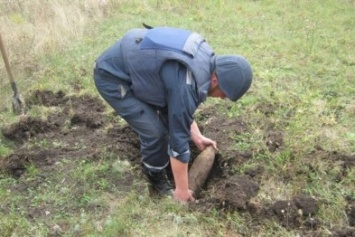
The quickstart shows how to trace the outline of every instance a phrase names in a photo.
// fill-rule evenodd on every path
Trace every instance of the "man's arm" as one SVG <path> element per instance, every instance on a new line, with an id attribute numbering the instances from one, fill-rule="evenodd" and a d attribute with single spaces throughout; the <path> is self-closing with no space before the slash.
<path id="1" fill-rule="evenodd" d="M 193 191 L 189 190 L 188 183 L 188 163 L 184 163 L 173 157 L 170 157 L 170 163 L 171 165 L 174 178 L 175 184 L 174 198 L 179 201 L 183 202 L 194 201 L 194 197 L 192 196 L 192 192 Z"/>
<path id="2" fill-rule="evenodd" d="M 202 136 L 196 124 L 193 120 L 193 115 L 198 105 L 198 100 L 195 85 L 193 82 L 193 78 L 188 78 L 187 68 L 177 62 L 166 62 L 162 68 L 161 72 L 161 76 L 165 83 L 165 87 L 167 92 L 167 98 L 169 130 L 169 147 L 168 152 L 170 156 L 170 160 L 175 182 L 175 187 L 174 198 L 179 201 L 186 202 L 194 200 L 192 193 L 189 189 L 188 184 L 188 163 L 190 159 L 190 153 L 189 144 L 191 137 L 191 131 L 194 131 L 194 141 L 198 144 L 199 148 L 203 148 L 208 145 L 212 145 L 215 146 L 215 142 Z"/>
<path id="3" fill-rule="evenodd" d="M 174 177 L 175 183 L 176 188 L 174 194 L 174 198 L 180 201 L 186 202 L 189 201 L 193 201 L 194 197 L 192 196 L 192 192 L 188 186 L 188 163 L 184 163 L 180 161 L 173 157 L 170 157 L 170 161 Z M 194 120 L 191 126 L 191 138 L 198 148 L 201 150 L 205 149 L 207 145 L 212 145 L 216 150 L 217 148 L 216 142 L 210 139 L 203 136 L 200 131 L 196 122 Z"/>

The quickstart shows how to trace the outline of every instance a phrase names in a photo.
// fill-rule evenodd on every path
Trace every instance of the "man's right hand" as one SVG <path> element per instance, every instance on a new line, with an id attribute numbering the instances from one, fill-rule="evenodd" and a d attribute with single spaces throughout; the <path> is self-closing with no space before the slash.
<path id="1" fill-rule="evenodd" d="M 173 194 L 174 199 L 179 202 L 184 203 L 184 204 L 188 202 L 194 202 L 195 200 L 195 198 L 193 196 L 193 192 L 190 190 L 183 190 L 175 189 L 174 193 Z"/>

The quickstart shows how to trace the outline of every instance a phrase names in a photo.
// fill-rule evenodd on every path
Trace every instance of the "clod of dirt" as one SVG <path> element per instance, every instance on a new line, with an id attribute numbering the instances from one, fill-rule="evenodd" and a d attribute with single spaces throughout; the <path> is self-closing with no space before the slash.
<path id="1" fill-rule="evenodd" d="M 119 143 L 121 143 L 126 146 L 129 144 L 134 147 L 138 149 L 140 148 L 140 142 L 138 136 L 131 127 L 128 126 L 118 127 L 117 126 L 109 129 L 108 128 L 107 134 L 114 143 L 114 144 Z"/>
<path id="2" fill-rule="evenodd" d="M 343 228 L 345 229 L 337 230 L 333 230 L 332 232 L 332 236 L 335 237 L 355 237 L 355 228 Z"/>
<path id="3" fill-rule="evenodd" d="M 312 229 L 316 229 L 319 225 L 319 221 L 314 217 L 318 209 L 318 205 L 317 200 L 312 197 L 305 195 L 299 195 L 290 200 L 281 200 L 277 201 L 270 206 L 266 211 L 265 215 L 273 216 L 278 220 L 280 224 L 286 228 L 292 228 L 290 229 L 298 228 L 302 226 Z"/>
<path id="4" fill-rule="evenodd" d="M 299 210 L 301 210 L 304 217 L 315 215 L 318 210 L 318 207 L 317 200 L 312 197 L 305 195 L 301 195 L 303 194 L 296 196 L 293 199 L 293 201 L 298 209 Z"/>
<path id="5" fill-rule="evenodd" d="M 224 181 L 219 181 L 221 182 L 215 186 L 220 189 L 217 193 L 220 193 L 220 196 L 216 198 L 222 203 L 226 205 L 233 210 L 246 210 L 249 202 L 251 198 L 256 196 L 260 188 L 258 184 L 252 181 L 246 176 L 241 176 L 235 175 Z"/>
<path id="6" fill-rule="evenodd" d="M 34 164 L 39 167 L 43 167 L 48 165 L 52 165 L 54 163 L 51 159 L 52 156 L 53 158 L 54 152 L 45 150 L 45 149 L 41 150 L 37 150 L 37 152 L 32 152 L 24 148 L 23 150 L 19 150 L 19 151 L 1 159 L 0 162 L 0 170 L 10 174 L 11 175 L 18 178 L 26 171 L 26 167 L 31 164 Z"/>
<path id="7" fill-rule="evenodd" d="M 228 161 L 228 166 L 232 167 L 235 166 L 239 166 L 252 158 L 252 154 L 250 153 L 244 153 L 236 152 L 233 158 L 228 160 L 227 163 Z"/>
<path id="8" fill-rule="evenodd" d="M 37 90 L 33 92 L 29 98 L 27 98 L 27 103 L 29 106 L 34 105 L 53 106 L 58 106 L 64 104 L 68 101 L 68 99 L 63 91 L 59 91 L 56 93 L 53 92 L 48 90 Z"/>
<path id="9" fill-rule="evenodd" d="M 355 199 L 351 198 L 348 198 L 348 203 L 346 207 L 346 213 L 348 217 L 349 223 L 350 226 L 355 227 Z"/>
<path id="10" fill-rule="evenodd" d="M 332 161 L 332 162 L 337 161 L 341 161 L 340 163 L 343 169 L 349 169 L 355 166 L 355 155 L 347 155 L 340 153 L 336 151 L 327 151 L 322 148 L 317 147 L 315 150 L 310 153 L 310 157 L 318 156 L 320 159 L 326 159 Z"/>
<path id="11" fill-rule="evenodd" d="M 264 171 L 264 167 L 260 166 L 257 167 L 253 168 L 252 168 L 245 170 L 244 174 L 250 176 L 248 177 L 254 178 L 261 177 L 261 173 L 262 175 Z"/>
<path id="12" fill-rule="evenodd" d="M 256 110 L 257 110 L 266 115 L 266 116 L 270 116 L 270 115 L 274 114 L 274 112 L 276 109 L 277 105 L 271 104 L 261 104 L 257 106 L 256 105 Z"/>
<path id="13" fill-rule="evenodd" d="M 274 152 L 277 151 L 282 150 L 283 144 L 283 133 L 280 131 L 269 131 L 266 136 L 266 144 L 270 152 Z"/>
<path id="14" fill-rule="evenodd" d="M 348 155 L 340 153 L 336 151 L 327 151 L 322 148 L 317 147 L 317 149 L 316 149 L 309 154 L 310 157 L 317 157 L 320 159 L 329 160 L 327 161 L 332 162 L 333 167 L 337 166 L 339 167 L 338 172 L 334 178 L 335 182 L 339 182 L 342 180 L 346 177 L 347 177 L 349 170 L 353 168 L 355 165 L 355 155 Z"/>
<path id="15" fill-rule="evenodd" d="M 24 162 L 20 159 L 22 158 L 15 156 L 17 155 L 11 155 L 8 157 L 4 158 L 0 160 L 0 171 L 5 172 L 13 176 L 18 178 L 19 177 L 24 173 L 26 168 L 25 167 Z"/>
<path id="16" fill-rule="evenodd" d="M 97 113 L 102 114 L 104 113 L 106 108 L 102 100 L 101 100 L 96 97 L 89 95 L 83 95 L 81 96 L 75 96 L 69 97 L 69 101 L 65 104 L 71 108 L 69 109 L 71 109 L 77 113 L 88 113 L 91 115 Z"/>
<path id="17" fill-rule="evenodd" d="M 54 129 L 54 128 L 51 124 L 46 121 L 37 118 L 27 117 L 22 117 L 22 118 L 18 123 L 14 123 L 10 125 L 2 127 L 2 133 L 4 137 L 10 140 L 14 141 L 18 143 L 22 143 L 31 137 L 33 137 L 41 133 L 45 133 L 49 131 Z"/>
<path id="18" fill-rule="evenodd" d="M 80 124 L 84 124 L 89 128 L 97 128 L 101 127 L 104 123 L 103 118 L 100 114 L 95 114 L 81 113 L 78 113 L 74 114 L 70 121 L 72 125 Z"/>

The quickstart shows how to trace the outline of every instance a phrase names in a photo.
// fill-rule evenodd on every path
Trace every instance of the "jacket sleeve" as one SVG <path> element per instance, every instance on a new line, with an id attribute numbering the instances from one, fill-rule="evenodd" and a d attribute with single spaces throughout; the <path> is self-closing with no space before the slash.
<path id="1" fill-rule="evenodd" d="M 161 70 L 161 77 L 165 84 L 166 88 L 166 94 L 168 110 L 169 147 L 168 152 L 169 156 L 173 157 L 184 163 L 190 162 L 190 150 L 189 146 L 190 138 L 190 127 L 194 119 L 194 113 L 198 105 L 197 88 L 191 72 L 186 67 L 180 63 L 175 61 L 168 61 L 163 66 Z"/>

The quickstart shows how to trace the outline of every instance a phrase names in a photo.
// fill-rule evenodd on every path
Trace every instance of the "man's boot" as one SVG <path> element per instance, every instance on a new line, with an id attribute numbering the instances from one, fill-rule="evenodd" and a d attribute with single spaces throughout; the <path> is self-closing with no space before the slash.
<path id="1" fill-rule="evenodd" d="M 173 194 L 173 189 L 171 184 L 168 178 L 165 170 L 163 170 L 159 172 L 153 172 L 151 171 L 143 165 L 142 170 L 143 174 L 145 174 L 149 181 L 152 187 L 158 194 L 163 195 L 172 196 Z"/>

